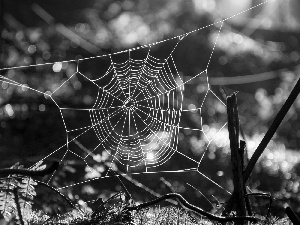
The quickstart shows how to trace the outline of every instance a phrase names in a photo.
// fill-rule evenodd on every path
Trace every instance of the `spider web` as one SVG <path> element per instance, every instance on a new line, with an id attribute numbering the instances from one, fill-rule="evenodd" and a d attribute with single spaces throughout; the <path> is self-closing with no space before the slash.
<path id="1" fill-rule="evenodd" d="M 25 68 L 49 66 L 60 66 L 64 63 L 73 63 L 76 69 L 74 73 L 58 85 L 51 85 L 48 90 L 41 90 L 37 87 L 20 82 L 1 75 L 0 82 L 20 87 L 24 91 L 28 90 L 37 93 L 52 103 L 58 109 L 66 136 L 64 143 L 59 142 L 42 160 L 56 156 L 63 162 L 71 155 L 82 161 L 92 172 L 93 168 L 89 164 L 90 160 L 97 162 L 97 155 L 105 151 L 110 155 L 111 166 L 116 165 L 126 174 L 139 174 L 164 172 L 169 173 L 195 171 L 208 180 L 228 193 L 231 193 L 200 171 L 199 167 L 213 138 L 208 136 L 202 127 L 202 109 L 208 95 L 213 95 L 225 108 L 225 105 L 212 90 L 209 84 L 209 66 L 224 22 L 234 16 L 178 36 L 158 42 L 110 54 L 75 60 L 6 68 L 0 70 L 16 70 Z M 191 76 L 183 76 L 179 68 L 184 56 L 175 52 L 182 52 L 185 45 L 181 43 L 191 38 L 195 38 L 198 33 L 211 28 L 216 29 L 216 35 L 210 53 L 204 56 L 206 62 L 204 67 L 197 73 Z M 200 133 L 207 143 L 206 149 L 202 154 L 197 156 L 178 150 L 179 136 L 181 130 L 187 130 Z M 198 107 L 188 108 L 184 98 L 185 88 L 191 81 L 201 82 L 207 89 Z M 70 88 L 78 92 L 80 96 L 88 92 L 90 98 L 85 100 L 85 107 L 71 106 L 64 102 L 58 100 L 59 96 L 67 95 Z M 162 170 L 163 166 L 174 155 L 187 161 L 177 170 Z M 181 125 L 181 119 L 184 114 L 190 115 L 190 113 L 199 115 L 199 122 L 193 127 L 186 127 Z M 77 81 L 89 87 L 85 93 L 79 90 Z M 83 184 L 91 181 L 87 180 L 82 182 L 62 187 L 60 189 Z M 92 180 L 109 177 L 108 173 L 106 176 L 93 178 Z M 243 12 L 259 6 L 267 2 L 263 2 Z M 97 65 L 98 70 L 92 69 L 91 65 Z M 225 122 L 218 130 L 220 131 L 226 126 Z M 80 120 L 80 124 L 73 120 L 74 117 Z M 54 177 L 54 172 L 48 182 Z"/>

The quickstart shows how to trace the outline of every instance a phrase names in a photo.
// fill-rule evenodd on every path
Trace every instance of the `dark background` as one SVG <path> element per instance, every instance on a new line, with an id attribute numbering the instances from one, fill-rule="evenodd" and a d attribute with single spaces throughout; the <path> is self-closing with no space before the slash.
<path id="1" fill-rule="evenodd" d="M 279 2 L 273 1 L 256 8 L 224 22 L 208 71 L 209 83 L 216 97 L 210 91 L 203 105 L 201 114 L 207 137 L 215 139 L 209 144 L 202 133 L 180 130 L 178 151 L 198 160 L 205 149 L 208 149 L 198 170 L 232 192 L 229 145 L 227 127 L 217 133 L 226 121 L 226 111 L 220 100 L 225 101 L 225 89 L 227 94 L 237 91 L 241 127 L 247 144 L 248 157 L 250 157 L 290 92 L 299 75 L 300 46 L 299 17 L 297 13 L 300 8 L 298 1 Z M 72 60 L 106 54 L 163 40 L 210 24 L 247 9 L 260 3 L 260 1 L 246 1 L 242 3 L 226 0 L 187 1 L 181 0 L 167 1 L 97 1 L 93 0 L 85 1 L 39 1 L 1 0 L 1 68 L 15 67 L 25 65 Z M 41 95 L 4 82 L 0 79 L 0 167 L 9 167 L 18 161 L 28 167 L 66 142 L 66 135 L 57 106 L 53 102 Z M 298 97 L 254 171 L 249 184 L 250 190 L 271 193 L 274 198 L 273 214 L 283 217 L 285 204 L 291 204 L 299 213 L 299 144 L 300 130 L 299 115 L 300 101 Z M 154 197 L 144 188 L 139 188 L 133 182 L 139 182 L 158 193 L 163 194 L 170 191 L 161 180 L 162 177 L 170 183 L 175 191 L 180 193 L 192 203 L 211 211 L 216 208 L 202 197 L 200 191 L 212 202 L 224 202 L 229 195 L 195 171 L 181 173 L 158 173 L 143 175 L 132 175 L 123 181 L 135 200 L 144 201 Z M 183 41 L 174 54 L 178 68 L 186 81 L 205 68 L 218 32 L 218 27 L 212 26 L 191 34 Z M 0 74 L 11 79 L 41 91 L 52 90 L 76 70 L 76 63 L 69 62 L 61 69 L 55 72 L 52 65 L 19 69 L 1 70 Z M 104 178 L 61 190 L 77 203 L 95 199 L 100 196 L 106 198 L 122 188 L 116 178 Z M 65 159 L 59 170 L 51 181 L 51 185 L 61 187 L 88 179 L 85 173 L 86 166 L 83 161 L 71 157 Z M 89 84 L 77 79 L 73 86 L 67 86 L 55 98 L 62 105 L 81 107 L 87 105 L 93 94 Z M 184 109 L 192 106 L 201 107 L 207 88 L 204 77 L 200 77 L 185 85 Z M 173 170 L 195 167 L 175 154 L 168 162 L 152 171 Z M 180 126 L 184 127 L 199 128 L 200 115 L 188 112 L 182 115 Z M 84 74 L 103 74 L 103 69 L 97 61 L 87 60 L 79 67 Z M 50 212 L 59 204 L 61 211 L 66 210 L 60 200 L 54 198 L 49 202 L 43 199 L 42 188 L 40 192 L 42 201 L 37 201 L 36 206 Z M 105 174 L 105 162 L 110 160 L 105 152 L 100 151 L 101 163 L 90 159 L 89 164 L 99 171 L 99 175 Z M 80 126 L 88 119 L 79 115 L 67 115 Z M 79 142 L 81 150 L 89 147 L 84 143 L 93 142 L 91 138 Z M 62 155 L 54 154 L 44 162 L 55 159 L 60 159 Z M 161 47 L 154 50 L 163 55 L 165 50 Z M 166 49 L 171 42 L 163 42 Z M 196 187 L 199 191 L 194 190 L 187 183 Z"/>

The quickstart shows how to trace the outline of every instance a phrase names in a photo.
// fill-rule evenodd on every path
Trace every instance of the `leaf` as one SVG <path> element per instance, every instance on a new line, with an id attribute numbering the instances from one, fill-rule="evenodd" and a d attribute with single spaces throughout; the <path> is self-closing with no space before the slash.
<path id="1" fill-rule="evenodd" d="M 38 184 L 31 177 L 20 175 L 12 174 L 7 177 L 0 180 L 0 212 L 4 217 L 6 221 L 10 221 L 14 215 L 18 216 L 16 204 L 13 192 L 14 188 L 18 189 L 19 203 L 25 224 L 29 224 L 25 221 L 30 221 L 29 215 L 31 215 L 32 209 L 32 204 L 33 200 L 36 195 L 35 186 Z M 35 171 L 44 169 L 46 165 L 42 165 L 42 160 L 29 169 Z M 24 169 L 23 165 L 19 165 L 19 163 L 15 163 L 11 168 L 14 169 Z"/>
<path id="2" fill-rule="evenodd" d="M 16 211 L 16 207 L 12 190 L 16 187 L 18 182 L 17 182 L 15 178 L 8 177 L 4 179 L 1 179 L 0 182 L 0 211 L 6 221 L 10 221 L 13 215 Z"/>
<path id="3" fill-rule="evenodd" d="M 43 161 L 40 161 L 35 164 L 35 165 L 30 168 L 30 170 L 34 171 L 38 171 L 42 170 L 46 168 L 46 165 L 42 165 Z"/>

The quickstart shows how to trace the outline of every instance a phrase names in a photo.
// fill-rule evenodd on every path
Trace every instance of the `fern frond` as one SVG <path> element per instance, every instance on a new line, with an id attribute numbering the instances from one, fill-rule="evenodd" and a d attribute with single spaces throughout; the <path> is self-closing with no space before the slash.
<path id="1" fill-rule="evenodd" d="M 6 221 L 10 221 L 15 214 L 18 218 L 17 213 L 17 209 L 15 201 L 13 192 L 14 188 L 18 188 L 18 195 L 19 199 L 18 204 L 20 205 L 21 211 L 25 224 L 29 220 L 28 215 L 31 215 L 32 208 L 32 204 L 33 200 L 36 195 L 35 186 L 38 184 L 30 177 L 21 175 L 11 174 L 4 178 L 0 178 L 0 212 L 4 217 Z M 43 170 L 46 167 L 40 162 L 29 169 L 33 171 Z M 17 163 L 10 168 L 12 169 L 23 169 L 23 166 Z"/>
<path id="2" fill-rule="evenodd" d="M 0 179 L 0 211 L 6 221 L 10 221 L 12 217 L 15 213 L 17 209 L 14 201 L 13 189 L 17 187 L 18 186 L 18 182 L 16 178 L 10 175 L 6 178 Z M 19 167 L 18 163 L 10 167 L 14 169 Z"/>

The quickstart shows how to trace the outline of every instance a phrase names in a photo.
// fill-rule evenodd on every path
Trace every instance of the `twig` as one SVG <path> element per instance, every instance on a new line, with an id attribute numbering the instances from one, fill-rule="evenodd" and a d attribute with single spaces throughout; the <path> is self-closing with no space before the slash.
<path id="1" fill-rule="evenodd" d="M 300 224 L 300 220 L 299 218 L 289 206 L 285 209 L 285 211 L 289 218 L 292 222 L 294 225 L 298 225 Z"/>
<path id="2" fill-rule="evenodd" d="M 24 221 L 23 220 L 20 206 L 19 201 L 18 192 L 17 188 L 14 188 L 13 190 L 15 203 L 16 203 L 17 213 L 18 211 L 19 222 L 22 224 L 20 225 L 24 225 Z"/>
<path id="3" fill-rule="evenodd" d="M 257 161 L 263 152 L 273 136 L 290 108 L 297 97 L 300 91 L 300 78 L 299 78 L 295 86 L 290 94 L 288 98 L 282 107 L 273 121 L 270 127 L 262 140 L 252 156 L 244 172 L 243 177 L 243 181 L 246 182 L 249 178 Z M 226 204 L 224 213 L 229 213 L 232 209 L 234 205 L 234 196 L 236 195 L 235 191 L 234 191 L 229 199 Z"/>
<path id="4" fill-rule="evenodd" d="M 246 168 L 243 176 L 244 182 L 247 181 L 257 161 L 267 146 L 273 136 L 277 130 L 279 126 L 282 121 L 297 97 L 300 92 L 300 78 L 299 78 L 295 86 L 290 94 L 288 98 L 278 113 L 270 127 L 262 140 L 252 156 Z"/>
<path id="5" fill-rule="evenodd" d="M 237 95 L 233 94 L 227 98 L 227 105 L 228 123 L 228 127 L 230 143 L 231 153 L 231 159 L 233 175 L 233 179 L 234 189 L 237 194 L 235 195 L 235 199 L 237 216 L 246 216 L 246 208 L 244 196 L 244 192 L 245 188 L 242 177 L 243 173 L 243 156 L 240 151 L 239 144 L 239 124 L 237 104 L 236 96 Z M 243 224 L 242 221 L 237 224 Z"/>
<path id="6" fill-rule="evenodd" d="M 167 199 L 174 198 L 178 200 L 183 206 L 192 211 L 202 216 L 206 216 L 208 219 L 220 222 L 240 221 L 242 221 L 246 220 L 252 222 L 258 222 L 258 219 L 254 217 L 245 216 L 239 217 L 224 217 L 215 215 L 205 211 L 202 209 L 198 207 L 191 204 L 180 195 L 181 194 L 175 193 L 171 193 L 164 195 L 161 197 L 148 202 L 146 202 L 137 206 L 126 207 L 125 210 L 131 211 L 133 210 L 137 210 L 151 206 L 156 204 Z"/>
<path id="7" fill-rule="evenodd" d="M 160 177 L 160 180 L 166 187 L 171 193 L 176 191 L 173 189 L 175 188 L 173 188 L 171 183 L 167 181 L 164 177 Z"/>
<path id="8" fill-rule="evenodd" d="M 246 146 L 246 142 L 244 140 L 240 140 L 240 149 L 239 153 L 240 155 L 240 159 L 242 163 L 242 170 L 244 171 L 245 156 L 246 154 L 245 155 Z M 249 198 L 246 197 L 245 199 L 245 203 L 247 211 L 249 216 L 252 216 L 253 215 L 251 206 Z M 244 196 L 248 195 L 246 189 L 246 185 L 244 181 L 243 184 Z"/>
<path id="9" fill-rule="evenodd" d="M 48 167 L 47 167 L 43 170 L 36 171 L 32 170 L 24 169 L 0 169 L 0 177 L 2 176 L 6 176 L 11 174 L 15 174 L 27 176 L 43 176 L 51 173 L 55 171 L 59 166 L 59 162 L 55 161 Z"/>
<path id="10" fill-rule="evenodd" d="M 64 25 L 59 23 L 55 24 L 55 18 L 46 11 L 46 10 L 36 3 L 35 3 L 33 4 L 32 5 L 32 10 L 41 18 L 49 24 L 53 24 L 56 30 L 56 31 L 60 33 L 71 41 L 77 41 L 82 48 L 91 53 L 95 55 L 97 55 L 98 52 L 99 54 L 100 49 L 96 46 L 78 35 L 70 29 L 68 28 Z"/>

